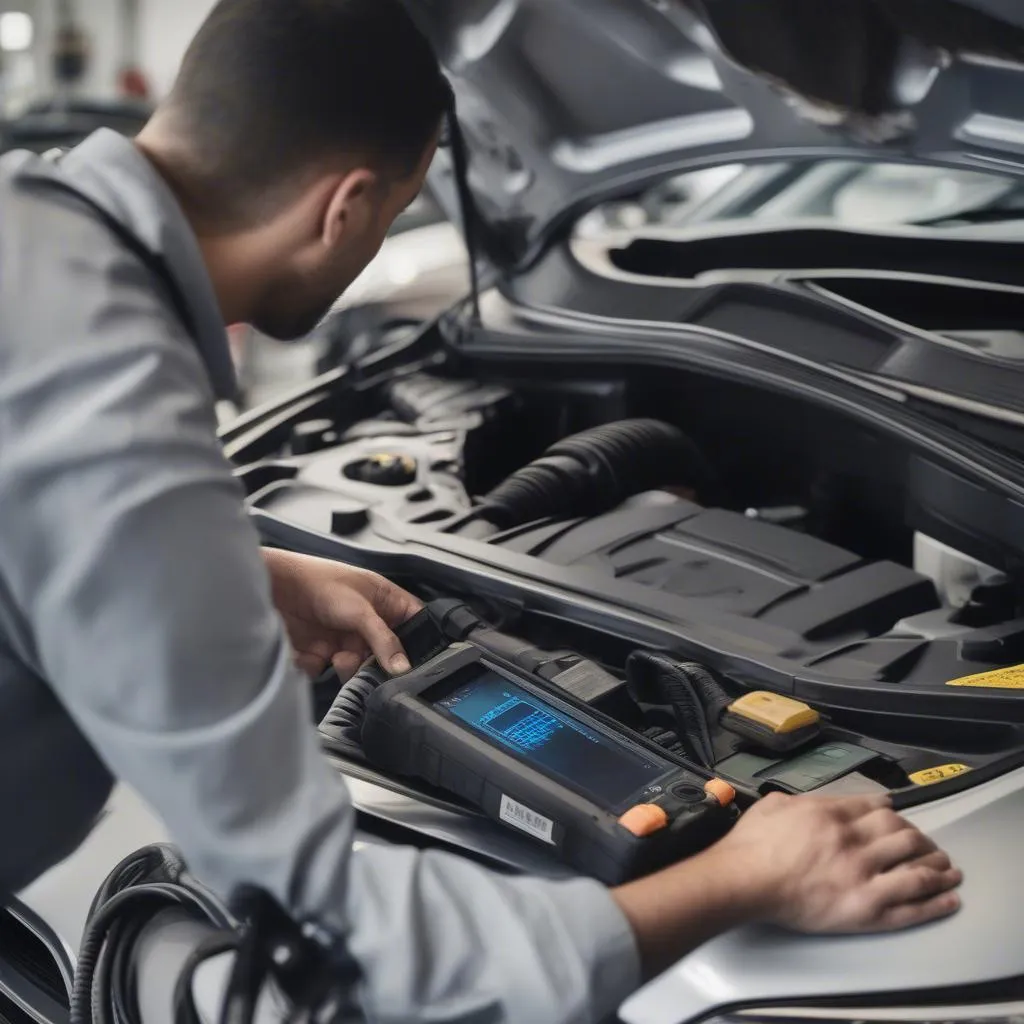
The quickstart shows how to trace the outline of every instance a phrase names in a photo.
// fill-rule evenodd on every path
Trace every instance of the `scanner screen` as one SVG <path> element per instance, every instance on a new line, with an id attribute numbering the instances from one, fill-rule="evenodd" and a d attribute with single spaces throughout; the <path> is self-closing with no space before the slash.
<path id="1" fill-rule="evenodd" d="M 436 705 L 480 735 L 513 752 L 537 769 L 610 810 L 616 807 L 672 769 L 672 764 L 642 750 L 635 750 L 598 731 L 490 670 L 484 671 L 436 701 Z"/>

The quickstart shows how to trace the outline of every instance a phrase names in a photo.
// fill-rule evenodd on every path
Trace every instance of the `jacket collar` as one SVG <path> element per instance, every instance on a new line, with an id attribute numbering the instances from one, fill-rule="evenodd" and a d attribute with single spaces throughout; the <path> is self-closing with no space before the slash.
<path id="1" fill-rule="evenodd" d="M 109 129 L 100 129 L 61 159 L 57 173 L 85 197 L 98 205 L 121 223 L 149 250 L 160 257 L 175 280 L 190 312 L 196 335 L 194 339 L 218 399 L 236 399 L 237 380 L 220 308 L 195 235 L 176 198 L 161 176 L 132 141 Z"/>

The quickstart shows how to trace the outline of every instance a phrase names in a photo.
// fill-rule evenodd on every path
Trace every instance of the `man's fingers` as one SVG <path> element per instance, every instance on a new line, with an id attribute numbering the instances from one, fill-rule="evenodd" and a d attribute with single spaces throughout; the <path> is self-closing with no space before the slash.
<path id="1" fill-rule="evenodd" d="M 407 621 L 423 609 L 423 604 L 414 596 L 385 578 L 375 574 L 369 574 L 367 591 L 363 594 L 381 619 L 390 627 L 396 627 Z"/>
<path id="2" fill-rule="evenodd" d="M 864 842 L 869 843 L 900 832 L 912 830 L 912 826 L 908 822 L 889 807 L 882 807 L 857 818 L 851 823 L 854 834 Z"/>
<path id="3" fill-rule="evenodd" d="M 875 795 L 839 798 L 833 798 L 828 801 L 837 817 L 841 820 L 847 822 L 854 822 L 874 813 L 891 807 L 891 797 L 887 794 L 879 794 Z"/>
<path id="4" fill-rule="evenodd" d="M 312 679 L 316 679 L 323 672 L 326 665 L 326 659 L 315 654 L 303 653 L 298 653 L 295 657 L 295 662 L 297 666 L 301 671 Z"/>
<path id="5" fill-rule="evenodd" d="M 360 615 L 356 627 L 360 635 L 382 667 L 393 674 L 402 674 L 411 670 L 411 664 L 398 638 L 370 603 L 368 603 Z"/>
<path id="6" fill-rule="evenodd" d="M 956 888 L 962 881 L 962 872 L 949 866 L 948 857 L 937 851 L 932 854 L 899 866 L 877 876 L 871 884 L 880 903 L 888 908 L 903 904 L 918 903 Z"/>
<path id="7" fill-rule="evenodd" d="M 411 594 L 380 576 L 373 576 L 371 590 L 368 596 L 371 613 L 361 624 L 361 634 L 382 666 L 393 674 L 402 674 L 411 670 L 411 664 L 400 642 L 391 629 L 406 622 L 423 609 L 423 604 Z"/>
<path id="8" fill-rule="evenodd" d="M 331 662 L 335 672 L 342 683 L 346 682 L 359 670 L 365 659 L 364 655 L 356 651 L 347 650 L 339 652 L 332 657 Z"/>
<path id="9" fill-rule="evenodd" d="M 955 891 L 945 891 L 939 894 L 915 903 L 905 903 L 888 908 L 877 921 L 877 930 L 900 930 L 920 925 L 949 916 L 960 908 L 960 897 Z"/>
<path id="10" fill-rule="evenodd" d="M 920 859 L 938 851 L 935 842 L 919 831 L 904 824 L 900 829 L 882 834 L 868 849 L 868 864 L 873 871 L 881 872 L 890 870 L 908 861 Z M 941 869 L 949 866 L 948 859 L 944 853 L 938 855 L 946 860 L 944 864 L 934 865 Z"/>

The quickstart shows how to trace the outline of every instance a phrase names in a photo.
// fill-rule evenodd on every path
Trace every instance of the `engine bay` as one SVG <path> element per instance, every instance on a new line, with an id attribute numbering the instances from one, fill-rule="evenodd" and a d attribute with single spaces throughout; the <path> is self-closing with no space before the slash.
<path id="1" fill-rule="evenodd" d="M 822 726 L 815 745 L 781 755 L 748 738 L 713 739 L 701 762 L 749 796 L 838 786 L 924 793 L 924 783 L 979 777 L 1024 750 L 1024 705 L 1002 671 L 1023 659 L 1024 625 L 1012 573 L 999 571 L 922 531 L 933 519 L 911 492 L 921 473 L 911 455 L 859 425 L 752 390 L 741 394 L 722 381 L 649 376 L 631 379 L 489 380 L 414 371 L 335 401 L 332 414 L 293 418 L 264 457 L 239 469 L 257 522 L 268 541 L 343 559 L 389 574 L 425 599 L 457 598 L 514 648 L 548 651 L 550 664 L 600 682 L 580 699 L 632 732 L 692 763 L 694 743 L 673 700 L 642 695 L 637 658 L 710 673 L 727 704 L 751 693 L 783 695 L 820 713 Z M 594 610 L 604 605 L 619 610 L 615 625 Z"/>

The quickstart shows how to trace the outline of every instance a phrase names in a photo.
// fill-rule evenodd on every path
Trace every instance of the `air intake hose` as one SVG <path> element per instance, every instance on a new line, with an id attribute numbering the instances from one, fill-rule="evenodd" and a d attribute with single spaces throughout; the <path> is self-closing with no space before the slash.
<path id="1" fill-rule="evenodd" d="M 477 517 L 503 530 L 544 518 L 567 518 L 596 515 L 611 510 L 629 498 L 644 491 L 676 485 L 700 490 L 708 485 L 710 476 L 705 458 L 693 442 L 676 427 L 655 419 L 632 419 L 599 426 L 561 440 L 546 451 L 542 457 L 514 473 L 482 500 Z"/>

